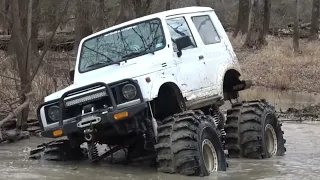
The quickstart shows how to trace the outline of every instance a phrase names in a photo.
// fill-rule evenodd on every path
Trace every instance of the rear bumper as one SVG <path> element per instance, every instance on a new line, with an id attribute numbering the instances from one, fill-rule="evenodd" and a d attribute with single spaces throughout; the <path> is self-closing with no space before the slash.
<path id="1" fill-rule="evenodd" d="M 84 117 L 93 116 L 97 118 L 100 118 L 100 121 L 92 126 L 95 127 L 100 127 L 111 126 L 114 131 L 118 134 L 125 134 L 129 133 L 130 129 L 130 126 L 125 126 L 133 123 L 137 123 L 136 121 L 132 122 L 135 116 L 139 114 L 144 112 L 147 106 L 147 102 L 142 102 L 142 103 L 118 110 L 109 112 L 108 111 L 107 109 L 95 111 L 95 112 L 88 115 L 81 116 L 69 119 L 62 124 L 55 128 L 47 130 L 42 131 L 41 135 L 44 137 L 51 138 L 57 138 L 75 133 L 82 133 L 86 129 L 91 128 L 90 124 L 89 123 L 87 127 L 79 127 L 78 124 Z M 119 119 L 115 119 L 115 115 L 122 112 L 127 112 L 127 116 L 123 118 Z M 63 134 L 59 135 L 60 136 L 54 136 L 54 131 L 56 131 L 57 130 L 62 130 Z M 136 127 L 140 127 L 138 126 L 133 126 Z M 122 127 L 127 127 L 125 128 Z"/>

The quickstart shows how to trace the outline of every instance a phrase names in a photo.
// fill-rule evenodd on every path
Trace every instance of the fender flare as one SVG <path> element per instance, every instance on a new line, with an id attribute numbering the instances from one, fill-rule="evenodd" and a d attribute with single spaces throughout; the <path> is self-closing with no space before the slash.
<path id="1" fill-rule="evenodd" d="M 152 83 L 149 99 L 152 100 L 158 97 L 159 91 L 162 85 L 166 83 L 173 83 L 178 89 L 179 87 L 179 90 L 182 96 L 181 89 L 181 87 L 179 86 L 177 82 L 174 78 L 175 77 L 161 77 L 159 78 L 153 82 L 153 85 Z"/>

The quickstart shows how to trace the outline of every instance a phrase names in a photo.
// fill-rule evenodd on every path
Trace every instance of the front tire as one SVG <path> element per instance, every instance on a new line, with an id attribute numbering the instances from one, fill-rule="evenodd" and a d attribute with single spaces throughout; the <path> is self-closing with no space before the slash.
<path id="1" fill-rule="evenodd" d="M 189 176 L 208 176 L 211 172 L 218 171 L 225 171 L 227 167 L 226 159 L 220 139 L 217 133 L 217 129 L 213 121 L 213 117 L 204 115 L 201 111 L 187 111 L 182 113 L 174 115 L 163 120 L 163 124 L 158 127 L 158 141 L 155 147 L 157 153 L 158 171 L 166 173 L 176 173 Z"/>
<path id="2" fill-rule="evenodd" d="M 282 137 L 284 133 L 281 128 L 282 125 L 277 118 L 275 112 L 275 108 L 268 103 L 264 100 L 256 100 L 254 101 L 248 101 L 240 103 L 234 104 L 231 109 L 227 110 L 227 118 L 225 128 L 226 134 L 225 143 L 225 147 L 228 151 L 229 157 L 234 158 L 242 158 L 260 159 L 269 158 L 275 156 L 284 156 L 286 149 L 284 145 L 286 140 Z"/>
<path id="3" fill-rule="evenodd" d="M 59 139 L 61 140 L 50 141 L 52 142 L 42 144 L 37 147 L 37 148 L 30 151 L 29 159 L 43 159 L 49 161 L 76 161 L 86 159 L 86 157 L 83 152 L 83 149 L 79 147 L 72 148 L 69 143 L 69 139 Z"/>

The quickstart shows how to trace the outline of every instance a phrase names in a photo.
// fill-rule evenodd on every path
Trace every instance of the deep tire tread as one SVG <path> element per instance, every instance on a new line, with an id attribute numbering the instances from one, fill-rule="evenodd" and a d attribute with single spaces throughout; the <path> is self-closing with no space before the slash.
<path id="1" fill-rule="evenodd" d="M 199 150 L 197 145 L 198 141 L 198 132 L 201 121 L 207 121 L 212 123 L 210 119 L 201 111 L 184 111 L 186 112 L 179 113 L 165 119 L 162 124 L 158 129 L 159 136 L 158 137 L 158 144 L 154 147 L 157 153 L 158 171 L 166 173 L 177 173 L 183 175 L 192 176 L 196 176 L 200 175 L 200 162 L 198 154 L 199 154 Z"/>
<path id="2" fill-rule="evenodd" d="M 229 153 L 229 157 L 236 158 L 241 158 L 239 157 L 258 159 L 267 157 L 263 151 L 262 130 L 262 117 L 265 111 L 267 111 L 270 113 L 275 114 L 275 108 L 263 99 L 261 100 L 244 101 L 234 104 L 231 109 L 227 110 L 227 117 L 226 124 L 224 128 L 227 134 L 225 147 Z M 276 119 L 277 128 L 281 130 L 281 123 Z M 285 144 L 285 138 L 282 143 Z M 279 155 L 285 155 L 283 153 Z M 285 152 L 285 146 L 284 149 Z"/>

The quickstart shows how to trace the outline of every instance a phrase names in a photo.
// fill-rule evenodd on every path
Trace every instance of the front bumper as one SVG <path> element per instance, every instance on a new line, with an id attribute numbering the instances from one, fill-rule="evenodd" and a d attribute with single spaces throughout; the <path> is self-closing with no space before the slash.
<path id="1" fill-rule="evenodd" d="M 148 104 L 144 101 L 141 90 L 137 82 L 131 79 L 126 79 L 121 81 L 110 84 L 106 84 L 101 82 L 95 83 L 75 89 L 65 92 L 61 97 L 61 98 L 54 101 L 46 102 L 38 107 L 38 117 L 41 125 L 43 137 L 55 138 L 63 136 L 82 131 L 88 127 L 79 126 L 78 123 L 84 121 L 83 118 L 90 116 L 92 120 L 98 118 L 100 120 L 93 122 L 94 126 L 101 125 L 106 125 L 111 124 L 116 130 L 118 125 L 119 124 L 123 124 L 124 119 L 129 119 L 144 111 Z M 83 93 L 92 88 L 103 88 L 106 94 L 108 105 L 105 107 L 98 108 L 92 112 L 85 114 L 79 114 L 74 116 L 68 117 L 66 110 L 66 104 L 65 98 L 79 94 Z M 137 95 L 136 103 L 132 104 L 131 105 L 129 101 L 125 106 L 120 106 L 124 104 L 119 104 L 118 100 L 119 94 L 114 95 L 112 88 L 119 84 L 126 82 L 132 84 L 137 88 Z M 43 124 L 41 118 L 41 108 L 54 102 L 59 106 L 60 112 L 60 121 L 55 124 L 54 126 L 49 128 L 48 126 Z M 115 118 L 115 115 L 122 112 L 125 113 L 125 117 L 120 118 Z M 59 135 L 55 134 L 58 129 Z M 94 115 L 96 118 L 92 118 Z M 90 126 L 93 124 L 89 124 Z"/>
<path id="2" fill-rule="evenodd" d="M 104 110 L 99 110 L 89 115 L 88 115 L 77 117 L 70 119 L 61 126 L 59 126 L 55 128 L 43 131 L 41 134 L 43 137 L 52 138 L 56 138 L 67 135 L 75 133 L 83 133 L 84 130 L 91 127 L 92 126 L 84 127 L 78 127 L 77 125 L 81 120 L 83 117 L 88 116 L 94 116 L 101 119 L 102 120 L 98 123 L 93 125 L 93 127 L 110 125 L 115 131 L 115 132 L 119 134 L 124 133 L 129 133 L 122 129 L 122 124 L 129 124 L 133 122 L 128 122 L 131 120 L 137 115 L 145 111 L 146 107 L 147 107 L 147 103 L 144 102 L 139 104 L 116 111 L 110 112 L 109 113 L 106 109 Z M 115 115 L 117 114 L 124 113 L 122 112 L 127 112 L 127 116 L 123 118 L 119 119 L 115 119 Z M 54 132 L 58 130 L 62 130 L 62 134 L 58 136 L 54 136 Z"/>

